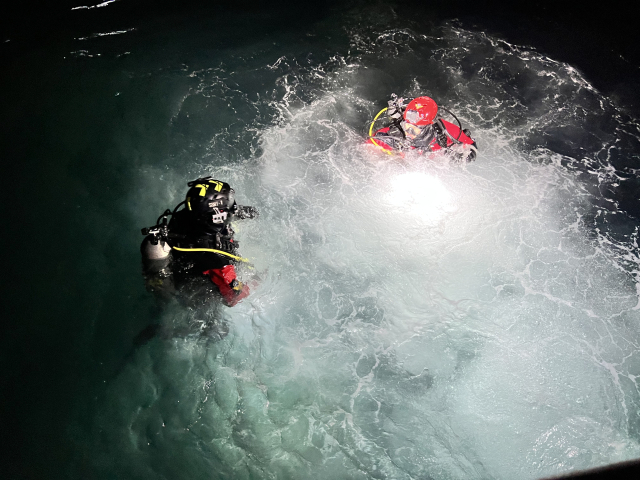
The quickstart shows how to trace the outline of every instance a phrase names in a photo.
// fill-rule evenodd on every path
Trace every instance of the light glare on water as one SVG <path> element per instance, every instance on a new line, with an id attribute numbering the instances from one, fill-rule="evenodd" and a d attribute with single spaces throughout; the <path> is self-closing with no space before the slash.
<path id="1" fill-rule="evenodd" d="M 394 176 L 391 180 L 391 190 L 387 200 L 389 204 L 398 209 L 407 208 L 415 215 L 430 223 L 435 223 L 442 217 L 448 208 L 452 208 L 451 204 L 452 198 L 449 192 L 439 179 L 420 172 L 413 172 Z"/>

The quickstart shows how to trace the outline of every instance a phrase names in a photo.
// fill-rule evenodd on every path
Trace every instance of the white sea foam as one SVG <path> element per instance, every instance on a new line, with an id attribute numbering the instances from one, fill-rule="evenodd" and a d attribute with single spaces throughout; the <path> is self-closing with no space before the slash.
<path id="1" fill-rule="evenodd" d="M 243 255 L 252 258 L 262 279 L 250 297 L 232 309 L 217 309 L 207 314 L 226 321 L 231 331 L 223 341 L 205 341 L 197 335 L 149 344 L 112 387 L 113 407 L 122 417 L 107 427 L 127 467 L 144 475 L 181 468 L 196 475 L 273 478 L 534 478 L 640 456 L 638 313 L 639 298 L 637 229 L 624 236 L 606 226 L 613 215 L 625 215 L 604 191 L 620 178 L 603 153 L 615 145 L 620 125 L 608 115 L 613 108 L 575 69 L 525 48 L 455 27 L 446 27 L 433 37 L 407 31 L 351 32 L 352 56 L 305 68 L 285 55 L 263 68 L 280 74 L 275 83 L 276 98 L 252 104 L 245 92 L 217 73 L 201 72 L 201 83 L 179 104 L 215 102 L 218 89 L 237 108 L 272 112 L 272 124 L 250 124 L 259 137 L 259 158 L 215 170 L 236 188 L 238 201 L 259 206 L 260 218 L 237 225 Z M 477 138 L 480 153 L 475 163 L 460 166 L 445 156 L 392 158 L 363 143 L 364 122 L 378 111 L 363 84 L 379 92 L 387 81 L 369 78 L 384 60 L 393 57 L 411 79 L 403 96 L 430 93 L 453 106 Z M 170 325 L 198 324 L 203 313 L 168 310 L 163 320 Z M 427 74 L 411 62 L 416 51 L 433 67 Z M 124 405 L 117 400 L 134 385 L 138 401 Z M 140 451 L 153 457 L 144 471 L 138 464 Z"/>

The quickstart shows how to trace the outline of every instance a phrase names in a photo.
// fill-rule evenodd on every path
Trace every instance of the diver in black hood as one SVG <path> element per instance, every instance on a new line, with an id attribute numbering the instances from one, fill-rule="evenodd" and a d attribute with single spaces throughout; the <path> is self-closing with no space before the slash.
<path id="1" fill-rule="evenodd" d="M 237 254 L 238 242 L 233 239 L 234 232 L 230 224 L 232 220 L 253 218 L 259 214 L 254 207 L 238 205 L 235 200 L 235 192 L 228 183 L 207 177 L 188 182 L 189 189 L 185 199 L 172 210 L 166 210 L 158 219 L 156 226 L 142 229 L 142 233 L 146 236 L 141 245 L 144 273 L 148 289 L 166 299 L 175 295 L 189 299 L 191 303 L 205 302 L 218 290 L 227 306 L 233 306 L 249 294 L 249 287 L 238 280 L 234 265 L 248 261 Z"/>

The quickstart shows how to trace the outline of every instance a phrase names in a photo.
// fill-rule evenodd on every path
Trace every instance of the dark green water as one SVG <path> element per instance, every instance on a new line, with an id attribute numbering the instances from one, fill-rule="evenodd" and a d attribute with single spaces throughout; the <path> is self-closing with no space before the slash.
<path id="1" fill-rule="evenodd" d="M 533 33 L 541 21 L 508 29 L 476 16 L 455 22 L 440 9 L 421 16 L 388 4 L 260 9 L 126 10 L 116 4 L 74 12 L 68 27 L 24 47 L 10 44 L 29 36 L 23 32 L 5 44 L 1 133 L 5 330 L 2 340 L 2 404 L 9 478 L 532 478 L 640 457 L 638 322 L 639 133 L 632 75 L 614 76 L 580 56 L 568 41 L 566 50 Z M 140 229 L 183 199 L 187 181 L 210 174 L 233 185 L 240 203 L 257 206 L 261 218 L 237 226 L 242 254 L 253 259 L 263 280 L 248 299 L 233 310 L 217 305 L 194 310 L 176 303 L 160 308 L 143 286 L 139 257 Z M 425 92 L 456 111 L 476 135 L 482 153 L 470 166 L 450 165 L 446 158 L 392 160 L 362 145 L 368 123 L 392 92 L 411 97 Z M 619 72 L 638 71 L 628 60 L 614 60 Z M 230 332 L 222 341 L 210 325 L 224 325 Z"/>

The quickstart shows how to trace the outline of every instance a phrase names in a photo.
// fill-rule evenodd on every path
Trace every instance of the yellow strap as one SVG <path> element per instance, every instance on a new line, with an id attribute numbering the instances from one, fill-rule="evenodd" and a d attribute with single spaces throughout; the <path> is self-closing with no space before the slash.
<path id="1" fill-rule="evenodd" d="M 231 254 L 224 251 L 214 249 L 204 248 L 187 248 L 171 247 L 174 249 L 179 251 L 190 252 L 210 252 L 226 256 L 245 263 L 251 263 L 248 259 Z"/>
<path id="2" fill-rule="evenodd" d="M 224 183 L 216 180 L 209 180 L 208 182 L 211 184 L 215 185 L 214 191 L 219 192 L 221 191 Z"/>
<path id="3" fill-rule="evenodd" d="M 372 134 L 374 125 L 380 115 L 388 109 L 388 107 L 385 107 L 376 115 L 372 122 L 370 126 L 369 135 L 369 137 L 373 144 L 380 148 L 382 150 L 386 153 L 390 155 L 394 154 L 393 153 L 387 149 L 386 149 L 376 142 L 373 138 Z"/>
<path id="4" fill-rule="evenodd" d="M 199 196 L 205 196 L 206 192 L 209 187 L 209 185 L 198 184 L 194 186 L 196 188 L 200 187 L 200 191 Z"/>

